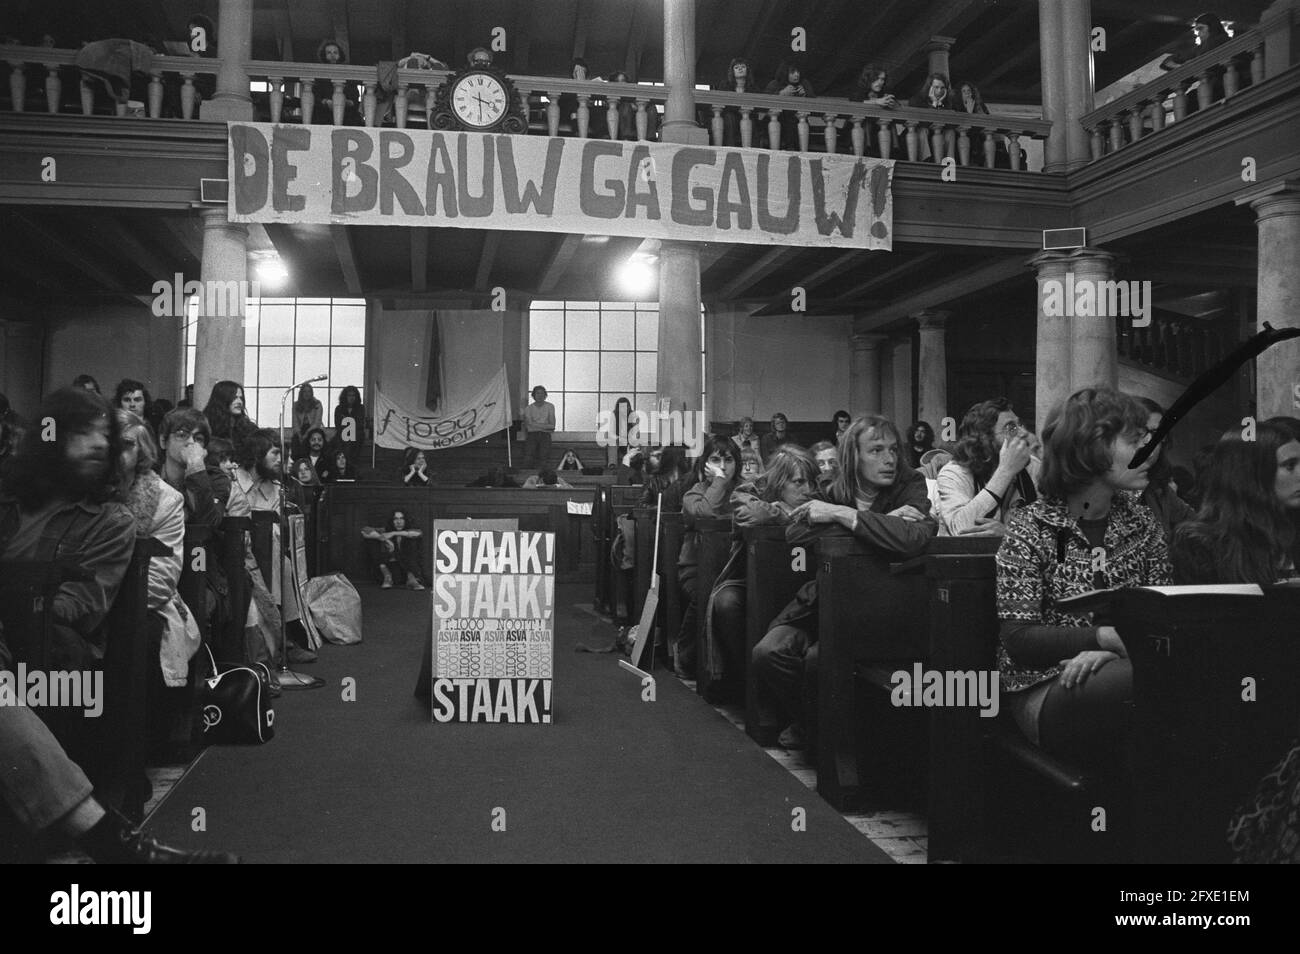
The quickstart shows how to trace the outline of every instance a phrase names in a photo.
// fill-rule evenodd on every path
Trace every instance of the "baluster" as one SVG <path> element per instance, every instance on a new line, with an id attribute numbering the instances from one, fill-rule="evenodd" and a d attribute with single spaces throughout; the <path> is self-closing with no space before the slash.
<path id="1" fill-rule="evenodd" d="M 313 77 L 300 77 L 301 91 L 300 97 L 301 109 L 301 122 L 305 125 L 312 125 L 315 102 L 315 95 L 313 87 Z"/>
<path id="2" fill-rule="evenodd" d="M 741 145 L 746 148 L 751 148 L 753 144 L 753 139 L 754 125 L 752 117 L 753 110 L 748 107 L 741 107 L 740 129 Z"/>
<path id="3" fill-rule="evenodd" d="M 11 67 L 10 82 L 12 109 L 16 112 L 23 112 L 25 108 L 26 82 L 25 68 L 26 64 L 21 62 L 8 61 Z"/>
<path id="4" fill-rule="evenodd" d="M 1198 104 L 1201 110 L 1206 109 L 1214 100 L 1213 75 L 1210 67 L 1207 66 L 1200 74 L 1200 85 L 1197 90 Z"/>
<path id="5" fill-rule="evenodd" d="M 649 104 L 649 100 L 643 99 L 636 99 L 636 125 L 638 141 L 648 141 L 648 115 L 647 108 Z"/>
<path id="6" fill-rule="evenodd" d="M 712 107 L 712 113 L 711 128 L 713 140 L 713 144 L 716 148 L 724 145 L 724 131 L 723 106 L 714 104 Z"/>
<path id="7" fill-rule="evenodd" d="M 850 138 L 854 155 L 860 157 L 865 156 L 867 141 L 867 130 L 864 124 L 864 119 L 860 117 L 852 119 L 852 127 L 850 133 Z"/>
<path id="8" fill-rule="evenodd" d="M 1144 131 L 1145 108 L 1139 103 L 1135 108 L 1128 113 L 1129 135 L 1130 142 L 1136 143 L 1143 137 Z"/>
<path id="9" fill-rule="evenodd" d="M 48 111 L 53 114 L 57 114 L 60 110 L 62 89 L 62 84 L 58 66 L 53 64 L 46 64 L 47 73 L 45 81 L 45 87 Z"/>
<path id="10" fill-rule="evenodd" d="M 193 120 L 197 101 L 197 91 L 194 85 L 195 72 L 185 72 L 181 74 L 183 83 L 180 93 L 183 119 Z"/>
<path id="11" fill-rule="evenodd" d="M 835 125 L 838 117 L 832 114 L 821 114 L 826 124 L 824 130 L 824 140 L 826 153 L 830 155 L 836 154 L 837 150 L 837 143 L 838 131 Z"/>
<path id="12" fill-rule="evenodd" d="M 283 77 L 279 76 L 268 76 L 269 96 L 271 123 L 278 124 L 282 121 L 284 98 L 285 99 Z"/>
<path id="13" fill-rule="evenodd" d="M 579 138 L 584 139 L 588 138 L 590 118 L 589 101 L 591 97 L 587 94 L 578 94 L 577 99 L 578 103 L 576 112 L 577 130 L 577 134 Z"/>
<path id="14" fill-rule="evenodd" d="M 767 124 L 768 128 L 769 148 L 774 151 L 779 151 L 781 148 L 781 135 L 780 114 L 780 110 L 769 110 L 768 115 Z"/>
<path id="15" fill-rule="evenodd" d="M 1008 136 L 1009 142 L 1010 166 L 1013 171 L 1020 171 L 1022 163 L 1021 160 L 1021 151 L 1019 143 L 1020 134 L 1012 133 Z"/>
<path id="16" fill-rule="evenodd" d="M 114 100 L 114 115 L 120 118 L 125 117 L 127 112 L 127 105 L 126 101 L 118 101 Z"/>
<path id="17" fill-rule="evenodd" d="M 919 123 L 915 120 L 907 121 L 906 144 L 909 161 L 919 161 L 919 150 L 920 146 L 919 131 Z"/>
<path id="18" fill-rule="evenodd" d="M 154 119 L 161 118 L 161 113 L 163 97 L 163 87 L 161 70 L 151 71 L 148 87 L 148 99 L 147 108 L 149 117 Z"/>
<path id="19" fill-rule="evenodd" d="M 1165 92 L 1161 91 L 1157 96 L 1151 106 L 1152 131 L 1155 132 L 1163 129 L 1165 125 L 1165 110 L 1164 106 Z"/>
<path id="20" fill-rule="evenodd" d="M 1090 146 L 1093 160 L 1099 159 L 1104 155 L 1105 147 L 1103 137 L 1101 131 L 1101 124 L 1099 121 L 1090 131 Z"/>
<path id="21" fill-rule="evenodd" d="M 1178 122 L 1184 120 L 1187 114 L 1187 94 L 1185 82 L 1179 82 L 1176 87 L 1174 93 L 1174 107 L 1175 121 Z"/>
<path id="22" fill-rule="evenodd" d="M 529 132 L 529 126 L 530 112 L 529 103 L 530 91 L 522 88 L 517 88 L 516 91 L 519 98 L 521 113 L 525 126 L 524 135 Z"/>
<path id="23" fill-rule="evenodd" d="M 618 97 L 611 96 L 606 99 L 607 126 L 609 133 L 609 139 L 616 141 L 621 139 L 619 124 L 619 107 L 622 99 Z"/>
<path id="24" fill-rule="evenodd" d="M 377 91 L 377 81 L 369 80 L 364 83 L 363 92 L 363 104 L 364 122 L 367 127 L 373 127 L 378 124 L 376 115 L 378 106 Z"/>
<path id="25" fill-rule="evenodd" d="M 945 127 L 939 123 L 930 123 L 929 128 L 930 133 L 929 136 L 931 147 L 931 158 L 937 164 L 941 164 L 946 157 L 944 138 Z"/>
<path id="26" fill-rule="evenodd" d="M 549 91 L 547 93 L 547 110 L 548 134 L 552 137 L 559 136 L 560 112 L 559 96 Z"/>
<path id="27" fill-rule="evenodd" d="M 1111 151 L 1115 152 L 1122 148 L 1123 144 L 1122 113 L 1120 113 L 1110 121 L 1109 128 L 1109 134 Z"/>
<path id="28" fill-rule="evenodd" d="M 1251 78 L 1253 85 L 1257 85 L 1263 81 L 1264 77 L 1264 46 L 1262 42 L 1253 49 L 1250 67 Z"/>
<path id="29" fill-rule="evenodd" d="M 1226 99 L 1236 94 L 1239 89 L 1239 78 L 1234 57 L 1229 59 L 1223 64 L 1224 68 L 1223 80 L 1224 88 L 1224 98 Z"/>
<path id="30" fill-rule="evenodd" d="M 986 168 L 994 168 L 996 164 L 996 137 L 993 130 L 985 130 L 983 147 L 984 155 L 984 161 Z"/>
<path id="31" fill-rule="evenodd" d="M 80 96 L 83 116 L 90 116 L 93 114 L 94 100 L 94 90 L 83 78 L 80 84 Z"/>
<path id="32" fill-rule="evenodd" d="M 344 92 L 344 80 L 332 80 L 333 90 L 331 101 L 333 125 L 340 126 L 344 124 L 344 113 L 346 105 L 346 98 Z"/>
<path id="33" fill-rule="evenodd" d="M 959 165 L 964 166 L 970 166 L 971 148 L 969 136 L 970 126 L 960 126 L 958 130 L 957 148 Z"/>
<path id="34" fill-rule="evenodd" d="M 890 121 L 886 119 L 876 119 L 877 135 L 879 145 L 880 157 L 887 160 L 891 158 L 893 146 L 893 129 Z"/>

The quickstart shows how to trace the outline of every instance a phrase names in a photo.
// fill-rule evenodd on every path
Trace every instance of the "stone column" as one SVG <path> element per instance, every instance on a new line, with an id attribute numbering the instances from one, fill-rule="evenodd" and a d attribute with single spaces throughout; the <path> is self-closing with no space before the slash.
<path id="1" fill-rule="evenodd" d="M 892 347 L 884 347 L 881 352 L 881 414 L 891 420 L 896 420 L 893 366 L 893 358 Z"/>
<path id="2" fill-rule="evenodd" d="M 955 41 L 955 37 L 937 36 L 932 36 L 923 48 L 928 57 L 928 73 L 940 73 L 949 79 L 950 85 L 958 80 L 950 75 L 949 53 Z"/>
<path id="3" fill-rule="evenodd" d="M 218 11 L 217 48 L 221 63 L 216 79 L 216 91 L 213 100 L 201 103 L 199 118 L 204 121 L 252 121 L 253 109 L 250 94 L 250 79 L 246 65 L 251 56 L 253 0 L 220 0 Z"/>
<path id="4" fill-rule="evenodd" d="M 660 250 L 660 262 L 658 398 L 671 400 L 670 410 L 703 411 L 701 405 L 703 386 L 700 353 L 700 282 L 698 248 L 693 242 L 663 241 Z"/>
<path id="5" fill-rule="evenodd" d="M 943 417 L 947 415 L 947 370 L 945 336 L 946 321 L 950 313 L 942 311 L 923 311 L 915 316 L 919 325 L 918 386 L 919 405 L 917 419 L 927 421 L 937 432 Z"/>
<path id="6" fill-rule="evenodd" d="M 201 273 L 201 283 L 204 290 L 196 324 L 195 407 L 203 408 L 215 383 L 221 380 L 242 381 L 244 373 L 244 351 L 245 333 L 243 292 L 247 287 L 247 230 L 246 225 L 228 222 L 226 207 L 201 209 L 204 228 Z M 232 294 L 220 292 L 209 295 L 208 289 L 231 289 L 230 282 L 237 282 L 238 293 Z M 212 310 L 207 306 L 211 303 L 220 305 Z M 238 314 L 225 314 L 234 309 Z M 218 314 L 207 314 L 210 309 Z"/>
<path id="7" fill-rule="evenodd" d="M 877 414 L 882 413 L 881 363 L 881 346 L 889 340 L 885 334 L 855 333 L 850 336 L 852 351 L 850 388 L 851 400 L 850 413 L 855 417 L 863 413 Z"/>
<path id="8" fill-rule="evenodd" d="M 695 0 L 664 0 L 664 77 L 669 89 L 660 141 L 708 145 L 708 133 L 696 125 L 694 92 L 696 55 L 695 34 Z"/>
<path id="9" fill-rule="evenodd" d="M 1066 84 L 1061 46 L 1064 18 L 1060 0 L 1039 0 L 1040 68 L 1043 111 L 1043 118 L 1053 124 L 1045 143 L 1044 173 L 1060 173 L 1066 171 L 1067 155 L 1067 115 Z"/>
<path id="10" fill-rule="evenodd" d="M 1090 317 L 1076 316 L 1068 319 L 1070 343 L 1070 393 L 1091 386 L 1118 387 L 1118 353 L 1115 315 Z M 1092 282 L 1095 286 L 1113 279 L 1115 255 L 1095 249 L 1085 248 L 1070 253 L 1067 262 L 1067 288 L 1069 273 L 1073 273 L 1075 283 Z M 1098 310 L 1106 310 L 1102 305 L 1099 295 Z"/>
<path id="11" fill-rule="evenodd" d="M 893 410 L 893 421 L 904 431 L 913 421 L 912 380 L 912 336 L 908 334 L 895 340 L 892 346 Z"/>
<path id="12" fill-rule="evenodd" d="M 1027 263 L 1036 269 L 1038 287 L 1035 380 L 1035 432 L 1040 434 L 1051 410 L 1070 393 L 1070 356 L 1069 319 L 1062 315 L 1048 315 L 1045 309 L 1047 282 L 1058 282 L 1063 288 L 1068 267 L 1068 255 L 1056 252 L 1042 252 Z"/>
<path id="13" fill-rule="evenodd" d="M 1237 204 L 1249 203 L 1257 217 L 1258 244 L 1256 332 L 1267 322 L 1274 328 L 1300 328 L 1300 182 L 1292 180 L 1274 183 L 1237 200 Z M 1272 346 L 1256 358 L 1256 418 L 1261 420 L 1280 415 L 1299 417 L 1300 387 L 1300 339 L 1292 339 Z"/>
<path id="14" fill-rule="evenodd" d="M 1083 116 L 1092 111 L 1094 99 L 1090 0 L 1062 0 L 1062 25 L 1060 55 L 1065 100 L 1066 170 L 1072 171 L 1091 162 L 1090 137 L 1081 122 Z"/>

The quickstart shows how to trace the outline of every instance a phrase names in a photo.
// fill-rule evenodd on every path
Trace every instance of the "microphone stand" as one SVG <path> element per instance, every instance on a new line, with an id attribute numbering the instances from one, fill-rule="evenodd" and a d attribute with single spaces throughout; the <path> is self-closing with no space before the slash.
<path id="1" fill-rule="evenodd" d="M 322 678 L 301 674 L 288 668 L 288 642 L 284 592 L 286 586 L 293 586 L 292 573 L 287 581 L 283 579 L 284 556 L 282 551 L 287 539 L 287 514 L 286 484 L 288 477 L 284 442 L 285 416 L 288 396 L 302 385 L 324 380 L 328 375 L 319 375 L 289 387 L 282 397 L 280 417 L 279 438 L 282 471 L 279 483 L 280 522 L 282 531 L 281 552 L 273 555 L 272 559 L 279 560 L 278 569 L 281 575 L 280 637 L 281 641 L 280 664 L 277 674 L 282 689 L 289 690 L 320 688 L 326 686 Z M 301 612 L 305 611 L 295 587 L 294 598 Z"/>

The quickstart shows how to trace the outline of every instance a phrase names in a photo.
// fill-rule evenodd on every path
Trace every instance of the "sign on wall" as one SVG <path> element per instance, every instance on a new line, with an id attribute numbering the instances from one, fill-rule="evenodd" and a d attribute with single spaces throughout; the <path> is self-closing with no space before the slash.
<path id="1" fill-rule="evenodd" d="M 432 713 L 435 722 L 551 723 L 552 719 L 552 685 L 554 621 L 554 563 L 555 537 L 553 533 L 475 529 L 437 529 L 434 542 Z"/>
<path id="2" fill-rule="evenodd" d="M 230 123 L 228 167 L 230 180 L 229 219 L 234 222 L 396 225 L 566 232 L 714 242 L 879 249 L 892 249 L 891 161 L 840 155 L 570 138 L 379 128 Z"/>

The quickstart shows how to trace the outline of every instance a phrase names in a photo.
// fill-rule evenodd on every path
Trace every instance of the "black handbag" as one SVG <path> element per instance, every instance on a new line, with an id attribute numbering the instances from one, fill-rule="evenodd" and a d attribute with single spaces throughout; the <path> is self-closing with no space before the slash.
<path id="1" fill-rule="evenodd" d="M 223 669 L 215 663 L 210 648 L 206 648 L 212 667 L 211 673 L 202 680 L 198 688 L 198 704 L 203 724 L 203 741 L 207 744 L 262 744 L 274 737 L 274 710 L 270 704 L 270 672 L 262 663 L 228 665 Z"/>

